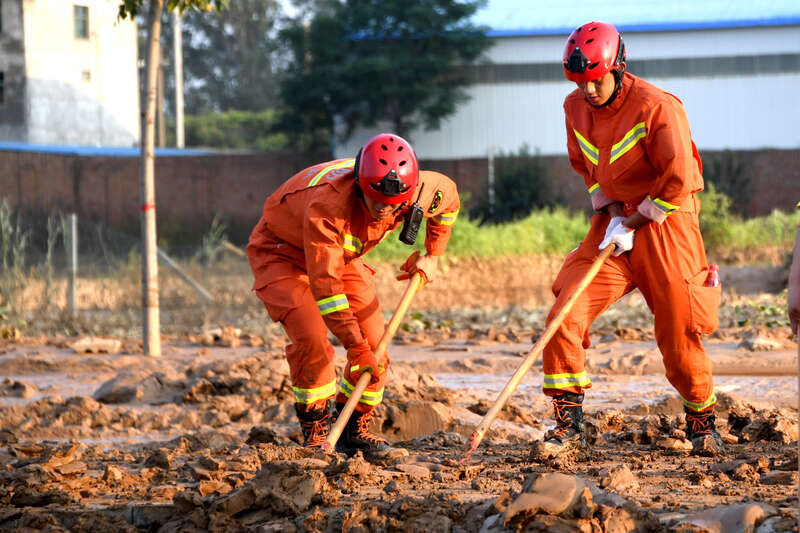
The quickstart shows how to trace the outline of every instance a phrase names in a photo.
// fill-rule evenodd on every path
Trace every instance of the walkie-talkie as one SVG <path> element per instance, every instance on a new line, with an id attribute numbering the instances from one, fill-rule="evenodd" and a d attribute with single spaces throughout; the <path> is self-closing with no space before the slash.
<path id="1" fill-rule="evenodd" d="M 415 243 L 420 225 L 424 217 L 424 211 L 419 205 L 419 199 L 421 195 L 424 184 L 422 184 L 416 201 L 411 206 L 405 218 L 403 226 L 399 235 L 399 240 L 405 244 L 412 245 Z"/>

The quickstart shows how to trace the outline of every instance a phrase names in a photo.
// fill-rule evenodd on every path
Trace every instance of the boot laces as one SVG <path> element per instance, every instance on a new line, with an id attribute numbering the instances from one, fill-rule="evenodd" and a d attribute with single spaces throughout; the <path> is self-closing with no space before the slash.
<path id="1" fill-rule="evenodd" d="M 329 414 L 325 414 L 321 419 L 310 421 L 300 421 L 306 440 L 307 445 L 318 445 L 325 441 L 328 436 L 330 428 L 329 425 Z"/>
<path id="2" fill-rule="evenodd" d="M 561 398 L 553 397 L 552 401 L 554 412 L 554 416 L 556 420 L 557 426 L 553 431 L 555 436 L 559 436 L 564 434 L 572 428 L 573 421 L 571 411 L 567 408 L 574 407 L 582 407 L 582 403 L 574 402 Z"/>
<path id="3" fill-rule="evenodd" d="M 358 418 L 356 432 L 359 438 L 366 441 L 377 444 L 386 442 L 385 440 L 370 433 L 369 430 L 369 425 L 372 419 L 373 414 L 371 410 L 370 412 L 363 414 Z"/>
<path id="4" fill-rule="evenodd" d="M 691 432 L 695 435 L 704 435 L 711 434 L 713 429 L 713 419 L 714 415 L 713 411 L 703 412 L 687 413 L 686 417 L 688 422 L 691 424 Z"/>

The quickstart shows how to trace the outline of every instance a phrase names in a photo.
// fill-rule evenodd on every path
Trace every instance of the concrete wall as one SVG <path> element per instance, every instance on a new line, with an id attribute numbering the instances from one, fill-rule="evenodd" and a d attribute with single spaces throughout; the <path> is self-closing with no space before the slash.
<path id="1" fill-rule="evenodd" d="M 4 93 L 3 101 L 0 105 L 0 140 L 27 142 L 26 122 L 24 32 L 22 13 L 22 0 L 5 0 L 0 3 L 2 26 L 0 30 L 0 70 L 3 74 Z"/>
<path id="2" fill-rule="evenodd" d="M 327 154 L 306 154 L 283 153 L 258 155 L 222 155 L 157 157 L 155 166 L 158 227 L 159 235 L 171 239 L 189 238 L 197 243 L 215 214 L 222 214 L 229 227 L 229 234 L 236 242 L 243 243 L 260 217 L 265 198 L 286 179 L 299 170 L 329 158 Z M 12 206 L 42 213 L 77 211 L 83 217 L 138 235 L 141 200 L 139 196 L 138 159 L 134 157 L 85 157 L 36 153 L 0 151 L 0 197 L 8 200 Z M 750 182 L 746 205 L 741 206 L 750 215 L 764 215 L 776 208 L 793 211 L 800 189 L 800 150 L 769 150 L 765 151 L 736 152 L 736 156 Z M 461 193 L 470 193 L 475 200 L 486 192 L 487 160 L 482 158 L 459 160 L 423 160 L 420 167 L 442 172 L 456 180 Z M 589 203 L 582 181 L 570 168 L 566 156 L 545 157 L 551 177 L 571 208 L 587 210 Z M 704 152 L 703 157 L 706 162 L 718 154 Z"/>
<path id="3" fill-rule="evenodd" d="M 118 4 L 115 0 L 82 0 L 74 2 L 63 0 L 23 0 L 28 102 L 28 142 L 42 144 L 68 144 L 102 146 L 134 146 L 139 140 L 139 121 L 137 55 L 137 33 L 135 23 L 129 19 L 122 21 L 117 20 Z M 89 39 L 75 38 L 73 7 L 75 3 L 89 8 Z"/>

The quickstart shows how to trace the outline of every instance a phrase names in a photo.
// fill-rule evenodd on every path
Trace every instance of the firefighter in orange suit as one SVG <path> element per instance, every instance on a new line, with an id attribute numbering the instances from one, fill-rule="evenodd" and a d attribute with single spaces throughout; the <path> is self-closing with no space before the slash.
<path id="1" fill-rule="evenodd" d="M 585 368 L 585 350 L 589 345 L 588 331 L 593 320 L 616 300 L 638 287 L 655 317 L 655 336 L 666 370 L 666 377 L 682 397 L 687 423 L 687 438 L 692 439 L 695 451 L 701 448 L 715 454 L 723 445 L 715 426 L 714 408 L 715 402 L 711 363 L 701 343 L 701 335 L 713 332 L 717 328 L 720 287 L 705 287 L 708 266 L 697 217 L 701 206 L 696 194 L 703 189 L 701 161 L 691 137 L 687 116 L 680 99 L 625 71 L 625 45 L 614 25 L 594 21 L 576 28 L 568 38 L 563 57 L 564 75 L 579 86 L 564 99 L 568 152 L 571 165 L 583 178 L 595 212 L 586 239 L 567 257 L 553 285 L 556 301 L 547 320 L 552 320 L 603 248 L 613 242 L 617 246 L 543 351 L 544 393 L 552 398 L 557 425 L 536 445 L 552 455 L 574 445 L 586 446 L 582 406 L 584 391 L 592 386 Z"/>
<path id="2" fill-rule="evenodd" d="M 800 335 L 800 223 L 798 223 L 792 262 L 790 270 L 787 299 L 791 330 L 794 335 Z M 799 201 L 796 208 L 800 209 L 800 203 Z"/>
<path id="3" fill-rule="evenodd" d="M 337 412 L 341 410 L 363 371 L 370 371 L 373 377 L 337 444 L 337 450 L 349 453 L 387 450 L 387 442 L 367 431 L 373 410 L 382 401 L 388 362 L 377 361 L 373 352 L 385 329 L 373 279 L 374 272 L 360 258 L 402 224 L 401 238 L 408 243 L 420 219 L 426 218 L 425 255 L 413 254 L 403 267 L 407 275 L 420 271 L 428 282 L 435 276 L 439 257 L 443 254 L 460 206 L 455 182 L 440 173 L 419 170 L 415 154 L 409 143 L 399 136 L 387 133 L 374 137 L 365 144 L 354 159 L 342 159 L 322 163 L 298 172 L 266 199 L 262 217 L 251 234 L 247 252 L 255 280 L 253 287 L 272 319 L 281 323 L 291 343 L 285 349 L 305 446 L 322 446 L 332 423 L 331 400 L 335 397 Z M 326 336 L 329 329 L 347 351 L 347 362 L 343 378 L 337 389 L 333 348 Z"/>

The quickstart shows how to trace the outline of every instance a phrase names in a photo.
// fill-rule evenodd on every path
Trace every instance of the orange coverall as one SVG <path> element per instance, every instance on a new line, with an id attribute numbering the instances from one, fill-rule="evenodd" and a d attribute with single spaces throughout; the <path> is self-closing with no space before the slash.
<path id="1" fill-rule="evenodd" d="M 372 270 L 359 259 L 402 223 L 409 206 L 399 207 L 394 216 L 382 221 L 372 218 L 359 194 L 360 190 L 353 177 L 354 159 L 344 159 L 319 164 L 297 173 L 266 199 L 261 219 L 251 234 L 247 252 L 255 280 L 253 288 L 264 303 L 271 318 L 282 324 L 291 342 L 285 348 L 296 402 L 315 410 L 337 393 L 333 348 L 327 338 L 328 328 L 346 349 L 366 341 L 375 349 L 384 331 L 383 317 L 376 296 Z M 419 183 L 414 196 L 427 217 L 425 247 L 429 255 L 443 255 L 460 206 L 456 184 L 446 176 L 432 171 L 421 171 Z M 368 386 L 356 409 L 367 413 L 382 401 L 386 375 L 384 371 L 379 381 Z M 354 387 L 347 365 L 335 400 L 344 404 Z"/>
<path id="2" fill-rule="evenodd" d="M 640 290 L 653 314 L 656 340 L 661 353 L 669 382 L 678 390 L 686 407 L 695 411 L 711 410 L 716 401 L 712 380 L 711 363 L 701 343 L 701 334 L 711 333 L 717 328 L 720 287 L 706 287 L 707 261 L 698 221 L 700 203 L 695 193 L 703 189 L 702 164 L 693 142 L 683 105 L 676 97 L 633 75 L 625 73 L 621 92 L 611 104 L 598 108 L 589 104 L 579 89 L 572 92 L 564 101 L 569 159 L 574 169 L 582 175 L 596 211 L 586 238 L 566 259 L 553 285 L 556 301 L 547 320 L 552 320 L 596 258 L 610 218 L 601 209 L 613 202 L 623 202 L 625 217 L 637 211 L 653 221 L 636 228 L 633 250 L 618 257 L 610 256 L 543 351 L 544 393 L 551 396 L 565 392 L 581 393 L 592 384 L 585 370 L 585 350 L 590 344 L 588 333 L 591 323 L 615 301 L 635 288 Z"/>

